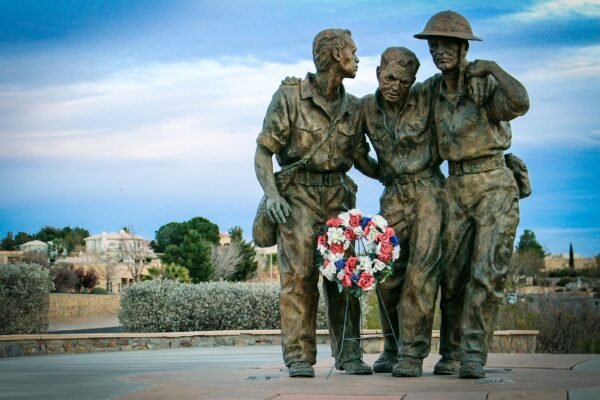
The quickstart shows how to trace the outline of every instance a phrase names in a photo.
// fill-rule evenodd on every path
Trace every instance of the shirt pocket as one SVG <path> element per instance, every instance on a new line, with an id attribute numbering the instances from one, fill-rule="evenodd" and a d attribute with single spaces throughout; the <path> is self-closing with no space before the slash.
<path id="1" fill-rule="evenodd" d="M 353 148 L 354 143 L 354 139 L 356 132 L 354 125 L 348 122 L 340 122 L 337 126 L 338 135 L 335 141 L 338 149 L 340 149 L 342 155 L 348 155 L 352 153 L 349 153 Z"/>
<path id="2" fill-rule="evenodd" d="M 320 134 L 321 128 L 317 125 L 304 120 L 298 120 L 295 125 L 295 144 L 293 149 L 291 149 L 295 156 L 302 156 L 306 154 L 314 146 L 319 142 L 320 138 Z"/>
<path id="3" fill-rule="evenodd" d="M 398 134 L 399 141 L 404 145 L 416 145 L 420 144 L 424 142 L 428 139 L 429 133 L 428 121 L 427 118 L 411 118 L 404 122 L 400 127 Z"/>
<path id="4" fill-rule="evenodd" d="M 481 122 L 481 116 L 479 110 L 475 109 L 470 109 L 458 114 L 460 126 L 461 135 L 469 137 L 478 136 L 479 134 L 479 126 Z"/>

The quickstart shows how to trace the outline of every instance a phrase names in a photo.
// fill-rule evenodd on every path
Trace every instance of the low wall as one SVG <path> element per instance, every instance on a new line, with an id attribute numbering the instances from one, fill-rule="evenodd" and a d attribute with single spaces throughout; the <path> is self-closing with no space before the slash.
<path id="1" fill-rule="evenodd" d="M 61 320 L 73 318 L 79 318 L 103 316 L 110 316 L 117 315 L 120 305 L 120 295 L 116 294 L 106 295 L 78 294 L 73 294 L 51 293 L 49 305 L 49 320 Z"/>
<path id="2" fill-rule="evenodd" d="M 0 358 L 34 355 L 137 350 L 145 350 L 187 347 L 239 346 L 268 344 L 281 344 L 280 330 L 248 331 L 240 330 L 236 331 L 154 333 L 115 333 L 93 334 L 54 334 L 32 335 L 12 335 L 0 336 Z M 539 331 L 496 331 L 490 351 L 496 353 L 534 353 L 536 348 L 536 338 Z M 380 330 L 365 330 L 363 334 L 363 348 L 366 353 L 379 353 L 383 351 L 383 342 Z M 329 343 L 328 330 L 318 330 L 317 335 L 317 344 Z M 439 348 L 439 331 L 433 331 L 431 353 L 437 353 Z"/>

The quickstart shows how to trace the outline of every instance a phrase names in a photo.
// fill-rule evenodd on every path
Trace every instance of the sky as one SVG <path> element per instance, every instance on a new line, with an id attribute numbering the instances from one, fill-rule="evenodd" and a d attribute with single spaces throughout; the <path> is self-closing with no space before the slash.
<path id="1" fill-rule="evenodd" d="M 436 73 L 425 41 L 413 38 L 435 12 L 450 9 L 466 15 L 481 42 L 471 42 L 468 59 L 492 59 L 527 86 L 531 102 L 530 112 L 512 122 L 513 136 L 511 152 L 526 160 L 534 194 L 521 202 L 521 220 L 517 235 L 530 228 L 551 254 L 567 252 L 572 241 L 575 252 L 588 257 L 600 253 L 600 117 L 597 98 L 600 91 L 600 0 L 484 1 L 339 1 L 45 0 L 0 0 L 0 238 L 11 232 L 35 233 L 44 226 L 87 228 L 91 234 L 128 227 L 149 240 L 162 225 L 202 216 L 216 223 L 223 232 L 238 224 L 250 240 L 252 222 L 262 191 L 253 170 L 255 141 L 271 97 L 283 78 L 313 71 L 311 41 L 320 30 L 333 27 L 351 29 L 360 60 L 357 78 L 345 81 L 346 90 L 359 97 L 373 92 L 377 85 L 375 71 L 381 52 L 391 45 L 412 48 L 422 62 L 416 79 L 420 81 Z M 350 171 L 359 186 L 357 205 L 364 213 L 378 213 L 382 184 Z"/>

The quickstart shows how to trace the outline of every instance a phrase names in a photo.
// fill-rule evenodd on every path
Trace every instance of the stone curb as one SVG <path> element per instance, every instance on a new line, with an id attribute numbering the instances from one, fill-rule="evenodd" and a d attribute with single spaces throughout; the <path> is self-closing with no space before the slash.
<path id="1" fill-rule="evenodd" d="M 0 336 L 0 358 L 36 355 L 116 351 L 147 350 L 186 347 L 245 346 L 262 344 L 281 345 L 280 330 L 233 330 L 231 331 L 171 332 L 153 333 L 115 333 L 8 335 Z M 538 331 L 530 330 L 525 331 L 512 330 L 508 331 L 496 331 L 490 351 L 497 353 L 534 353 Z M 381 330 L 363 330 L 362 343 L 365 353 L 379 353 L 383 351 L 383 338 Z M 317 344 L 329 343 L 328 330 L 317 330 Z M 437 352 L 439 348 L 439 331 L 433 331 L 431 352 Z"/>

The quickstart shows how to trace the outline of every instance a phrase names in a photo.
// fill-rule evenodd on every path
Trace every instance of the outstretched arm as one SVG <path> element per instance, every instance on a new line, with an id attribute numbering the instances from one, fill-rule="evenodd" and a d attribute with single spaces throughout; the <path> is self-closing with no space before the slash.
<path id="1" fill-rule="evenodd" d="M 274 222 L 281 223 L 286 223 L 286 217 L 290 215 L 290 206 L 284 198 L 280 196 L 277 188 L 273 171 L 273 167 L 272 152 L 262 145 L 258 144 L 256 149 L 255 158 L 255 171 L 257 178 L 267 197 L 267 209 L 269 216 Z"/>

